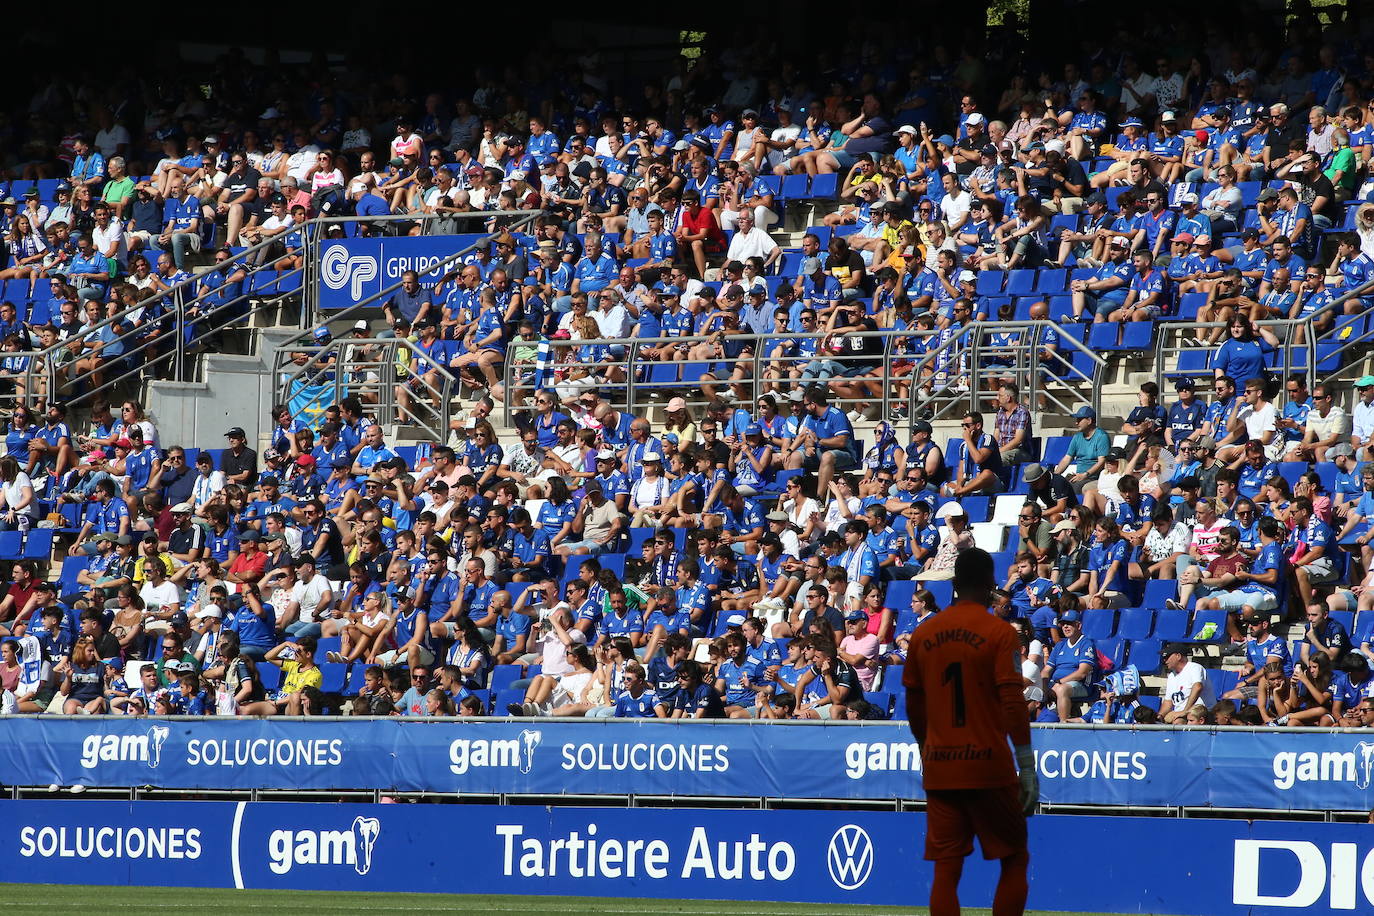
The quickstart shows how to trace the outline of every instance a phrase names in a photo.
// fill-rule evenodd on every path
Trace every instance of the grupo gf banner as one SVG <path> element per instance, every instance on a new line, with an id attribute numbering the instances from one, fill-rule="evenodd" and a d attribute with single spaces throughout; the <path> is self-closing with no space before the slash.
<path id="1" fill-rule="evenodd" d="M 727 796 L 826 799 L 921 799 L 919 749 L 902 724 L 846 725 L 618 720 L 576 722 L 371 719 L 261 720 L 15 717 L 3 721 L 0 765 L 6 783 L 19 785 L 148 786 L 195 789 L 374 789 L 481 794 Z M 1356 810 L 1374 808 L 1374 737 L 1363 733 L 1111 728 L 1034 728 L 1033 735 L 1045 802 L 1071 804 Z"/>
<path id="2" fill-rule="evenodd" d="M 0 801 L 0 881 L 163 886 L 729 900 L 800 901 L 823 904 L 925 905 L 932 874 L 922 855 L 924 816 L 916 813 L 573 808 L 569 807 L 118 801 Z M 1374 911 L 1374 834 L 1365 826 L 1318 823 L 1039 815 L 1030 820 L 1031 873 L 1029 906 L 1038 910 L 1184 914 L 1349 913 Z M 960 894 L 965 906 L 989 906 L 998 866 L 975 857 L 968 862 Z M 1141 850 L 1173 851 L 1167 881 L 1133 852 Z M 1105 853 L 1066 867 L 1063 850 L 1098 848 Z M 454 869 L 455 854 L 474 867 Z"/>
<path id="3" fill-rule="evenodd" d="M 483 234 L 462 234 L 435 236 L 410 236 L 321 240 L 319 244 L 319 306 L 325 310 L 345 308 L 398 283 L 406 270 L 417 270 L 422 285 L 433 285 L 445 271 L 436 270 L 435 265 L 473 244 Z"/>

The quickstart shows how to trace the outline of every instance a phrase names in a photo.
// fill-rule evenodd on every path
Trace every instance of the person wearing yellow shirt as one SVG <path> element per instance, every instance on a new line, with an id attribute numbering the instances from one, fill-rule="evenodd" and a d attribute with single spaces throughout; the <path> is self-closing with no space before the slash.
<path id="1" fill-rule="evenodd" d="M 322 686 L 322 672 L 314 660 L 317 642 L 314 638 L 306 636 L 277 645 L 266 653 L 264 660 L 279 666 L 283 674 L 281 689 L 265 703 L 253 705 L 274 708 L 271 714 L 304 715 L 303 692 L 310 687 L 319 692 Z M 255 710 L 253 714 L 264 714 Z"/>

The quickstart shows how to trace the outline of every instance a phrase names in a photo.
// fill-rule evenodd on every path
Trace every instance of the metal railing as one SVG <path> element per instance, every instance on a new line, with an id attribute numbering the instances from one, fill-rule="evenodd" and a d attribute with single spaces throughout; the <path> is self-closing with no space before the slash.
<path id="1" fill-rule="evenodd" d="M 298 225 L 303 239 L 302 266 L 282 272 L 276 269 L 277 258 L 268 256 L 268 249 L 282 241 L 280 237 L 266 240 L 233 255 L 230 270 L 245 269 L 240 294 L 233 301 L 217 306 L 220 289 L 196 292 L 205 274 L 197 274 L 132 307 L 116 311 L 90 327 L 81 327 L 81 339 L 115 325 L 128 325 L 105 345 L 122 345 L 123 351 L 94 369 L 76 373 L 70 371 L 75 362 L 87 355 L 84 351 L 69 355 L 71 338 L 43 349 L 7 354 L 24 362 L 22 387 L 2 397 L 14 404 L 22 396 L 31 403 L 42 390 L 48 399 L 60 399 L 70 406 L 80 406 L 100 392 L 109 391 L 127 380 L 151 377 L 184 382 L 191 376 L 191 355 L 218 345 L 224 331 L 248 326 L 256 315 L 276 307 L 284 299 L 299 294 L 303 303 L 296 324 L 302 329 L 318 323 L 318 247 L 331 227 L 359 223 L 411 223 L 448 219 L 502 223 L 502 229 L 522 227 L 542 215 L 542 211 L 476 211 L 471 213 L 413 214 L 367 217 L 316 217 Z M 352 306 L 327 315 L 331 321 L 343 318 L 400 288 L 399 282 Z M 161 333 L 149 337 L 147 323 L 138 320 L 150 308 L 163 308 Z M 436 265 L 434 270 L 454 263 L 476 248 L 470 244 Z M 264 284 L 254 281 L 270 272 L 273 279 Z M 249 263 L 260 254 L 264 258 L 258 266 Z"/>
<path id="2" fill-rule="evenodd" d="M 179 381 L 187 378 L 189 357 L 219 339 L 223 332 L 247 325 L 254 315 L 273 307 L 295 289 L 279 292 L 283 283 L 302 275 L 303 267 L 281 272 L 276 269 L 277 258 L 267 257 L 268 250 L 281 240 L 274 238 L 249 247 L 232 258 L 227 274 L 246 268 L 236 298 L 220 305 L 216 300 L 223 294 L 223 286 L 196 293 L 205 274 L 195 275 L 132 307 L 117 312 L 47 348 L 19 355 L 27 357 L 24 374 L 26 395 L 31 397 L 38 388 L 40 372 L 46 396 L 75 406 L 129 379 L 152 374 Z M 122 345 L 122 352 L 103 361 L 99 367 L 76 373 L 65 371 L 85 356 L 84 351 L 68 355 L 73 342 L 122 324 L 129 326 L 104 344 L 100 352 L 106 352 L 112 344 Z M 158 334 L 151 336 L 144 314 L 157 307 L 166 310 L 154 320 L 160 325 Z M 270 271 L 273 284 L 259 286 L 252 279 Z M 250 256 L 264 254 L 262 264 L 251 265 Z"/>
<path id="3" fill-rule="evenodd" d="M 288 405 L 293 417 L 315 428 L 324 410 L 350 396 L 359 398 L 381 425 L 406 424 L 417 426 L 431 441 L 444 442 L 448 435 L 454 396 L 459 392 L 459 377 L 448 368 L 430 361 L 414 342 L 402 337 L 335 340 L 324 346 L 304 346 L 277 351 L 272 373 L 281 403 Z M 402 389 L 408 392 L 409 406 L 402 405 L 399 395 Z"/>
<path id="4" fill-rule="evenodd" d="M 1082 404 L 1099 410 L 1106 360 L 1057 322 L 1048 320 L 993 321 L 974 321 L 923 354 L 911 370 L 910 376 L 923 382 L 912 385 L 907 417 L 908 427 L 919 419 L 934 420 L 957 417 L 963 410 L 981 410 L 993 399 L 1001 379 L 1012 379 L 1034 411 L 1054 410 L 1068 417 Z M 1050 331 L 1059 339 L 1052 353 L 1047 355 L 1045 341 Z M 1081 354 L 1094 371 L 1088 372 L 1075 364 L 1074 355 Z"/>
<path id="5" fill-rule="evenodd" d="M 1206 341 L 1196 332 L 1220 329 L 1225 335 L 1228 322 L 1193 322 L 1162 322 L 1157 325 L 1154 344 L 1154 377 L 1162 392 L 1166 390 L 1166 375 L 1211 379 L 1214 373 L 1208 358 L 1220 345 Z M 1299 370 L 1311 374 L 1317 369 L 1317 339 L 1311 317 L 1298 319 L 1276 319 L 1257 322 L 1254 327 L 1270 329 L 1279 340 L 1278 351 L 1281 357 L 1273 370 L 1286 377 Z M 1185 353 L 1204 353 L 1197 367 L 1179 367 Z M 1303 329 L 1303 341 L 1297 342 L 1294 330 Z M 1295 356 L 1300 352 L 1304 354 L 1301 366 Z M 1235 379 L 1238 388 L 1244 385 L 1245 379 Z"/>
<path id="6" fill-rule="evenodd" d="M 717 396 L 747 404 L 768 393 L 779 397 L 780 412 L 786 413 L 788 403 L 780 396 L 799 385 L 819 384 L 828 389 L 832 405 L 865 413 L 869 419 L 914 418 L 923 403 L 938 418 L 963 404 L 993 397 L 999 379 L 1012 377 L 1032 399 L 1044 396 L 1045 402 L 1069 413 L 1078 404 L 1100 405 L 1103 359 L 1050 320 L 1017 322 L 974 323 L 927 353 L 918 356 L 903 344 L 932 336 L 932 332 L 890 329 L 833 335 L 822 333 L 740 334 L 642 338 L 601 338 L 553 342 L 543 360 L 533 355 L 515 356 L 517 348 L 536 353 L 539 340 L 509 341 L 500 400 L 505 425 L 513 422 L 515 412 L 530 408 L 535 389 L 552 388 L 563 401 L 571 401 L 584 389 L 595 390 L 615 407 L 636 415 L 673 397 L 682 397 L 690 408 L 698 408 Z M 818 348 L 830 337 L 883 339 L 882 350 L 874 353 L 827 352 L 799 356 L 780 352 L 779 345 L 815 340 Z M 1051 365 L 1040 352 L 1044 330 L 1053 328 L 1061 334 L 1061 350 L 1082 352 L 1098 371 L 1085 372 L 1064 360 Z M 1020 335 L 1020 344 L 992 344 L 991 334 L 1009 332 Z M 581 347 L 597 350 L 598 358 L 582 359 L 576 354 Z M 966 365 L 967 386 L 949 365 Z M 931 389 L 930 399 L 919 397 L 924 386 Z M 899 388 L 909 385 L 912 391 L 902 395 Z M 865 372 L 846 375 L 861 365 Z M 738 355 L 724 356 L 727 347 Z"/>

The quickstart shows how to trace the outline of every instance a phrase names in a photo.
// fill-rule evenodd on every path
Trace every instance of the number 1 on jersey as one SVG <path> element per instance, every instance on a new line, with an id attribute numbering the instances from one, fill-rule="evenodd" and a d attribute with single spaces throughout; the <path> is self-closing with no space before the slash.
<path id="1" fill-rule="evenodd" d="M 957 727 L 964 727 L 966 723 L 966 707 L 961 662 L 953 662 L 946 667 L 943 673 L 941 681 L 942 685 L 952 685 L 952 726 Z"/>

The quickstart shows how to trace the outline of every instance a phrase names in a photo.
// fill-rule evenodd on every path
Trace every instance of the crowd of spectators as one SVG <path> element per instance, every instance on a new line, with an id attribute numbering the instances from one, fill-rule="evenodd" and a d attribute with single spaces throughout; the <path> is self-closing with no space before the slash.
<path id="1" fill-rule="evenodd" d="M 260 439 L 234 427 L 224 449 L 165 447 L 137 402 L 96 406 L 82 436 L 69 430 L 61 391 L 19 389 L 0 465 L 0 524 L 27 537 L 52 524 L 64 529 L 58 579 L 21 560 L 0 610 L 6 712 L 485 714 L 812 718 L 888 716 L 888 676 L 920 622 L 943 606 L 954 561 L 1010 495 L 1020 508 L 996 533 L 1005 586 L 994 609 L 1022 631 L 1028 715 L 1052 720 L 1332 725 L 1368 715 L 1371 626 L 1350 632 L 1335 614 L 1374 624 L 1374 591 L 1366 591 L 1374 481 L 1374 375 L 1360 378 L 1350 411 L 1339 387 L 1271 373 L 1278 336 L 1265 319 L 1310 317 L 1319 335 L 1368 307 L 1374 233 L 1368 160 L 1374 149 L 1374 63 L 1350 33 L 1318 36 L 1299 20 L 1271 47 L 1258 34 L 1219 42 L 1200 55 L 1140 54 L 1096 40 L 1050 70 L 1010 67 L 1001 85 L 976 54 L 881 57 L 882 39 L 854 42 L 852 67 L 766 76 L 736 47 L 646 85 L 641 99 L 615 95 L 595 54 L 563 88 L 485 76 L 464 98 L 414 97 L 402 77 L 370 95 L 347 83 L 247 99 L 219 81 L 170 109 L 56 84 L 36 93 L 22 154 L 8 166 L 26 201 L 0 200 L 9 265 L 0 337 L 12 352 L 65 339 L 73 374 L 98 373 L 129 328 L 164 335 L 180 300 L 157 295 L 190 281 L 208 324 L 240 307 L 247 267 L 234 248 L 266 242 L 251 264 L 299 267 L 298 222 L 314 213 L 356 214 L 359 232 L 448 232 L 466 212 L 544 210 L 527 230 L 495 217 L 470 258 L 432 286 L 412 272 L 385 306 L 382 333 L 411 337 L 415 351 L 395 394 L 404 415 L 422 409 L 441 365 L 477 388 L 447 440 L 401 454 L 371 417 L 368 397 L 347 397 L 310 427 L 278 407 Z M 1015 383 L 954 354 L 916 373 L 917 359 L 974 322 L 1027 316 L 1128 324 L 1175 315 L 1191 294 L 1216 350 L 1204 374 L 1180 375 L 1172 402 L 1148 382 L 1115 447 L 1090 406 L 1073 413 L 1074 435 L 1052 454 Z M 649 362 L 712 361 L 699 410 L 671 391 L 634 416 L 611 404 L 628 375 L 621 338 L 671 340 L 639 351 Z M 878 417 L 887 384 L 907 395 L 948 387 L 997 393 L 987 415 L 970 409 L 947 450 L 900 403 L 865 448 L 854 425 Z M 821 188 L 832 175 L 838 206 L 791 250 L 769 232 L 785 225 L 785 181 Z M 1188 614 L 1175 642 L 1099 637 L 1140 608 Z M 1063 283 L 1015 304 L 985 293 L 981 273 L 1037 269 Z M 1241 680 L 1221 698 L 1190 653 L 1198 642 L 1248 656 Z M 518 441 L 502 447 L 492 410 L 502 396 L 519 405 Z M 1140 674 L 1168 671 L 1158 709 L 1141 698 Z M 1291 620 L 1306 623 L 1296 655 L 1275 631 Z M 146 301 L 146 310 L 97 332 L 103 318 Z M 43 118 L 50 109 L 70 116 L 59 143 Z M 1052 358 L 1064 343 L 1049 332 L 1028 343 Z M 877 329 L 910 330 L 887 355 Z M 215 250 L 212 269 L 192 275 L 200 251 Z M 375 329 L 366 317 L 352 331 L 364 348 Z M 28 385 L 18 356 L 5 381 Z M 224 73 L 255 72 L 231 54 Z M 765 377 L 749 379 L 758 346 Z"/>

